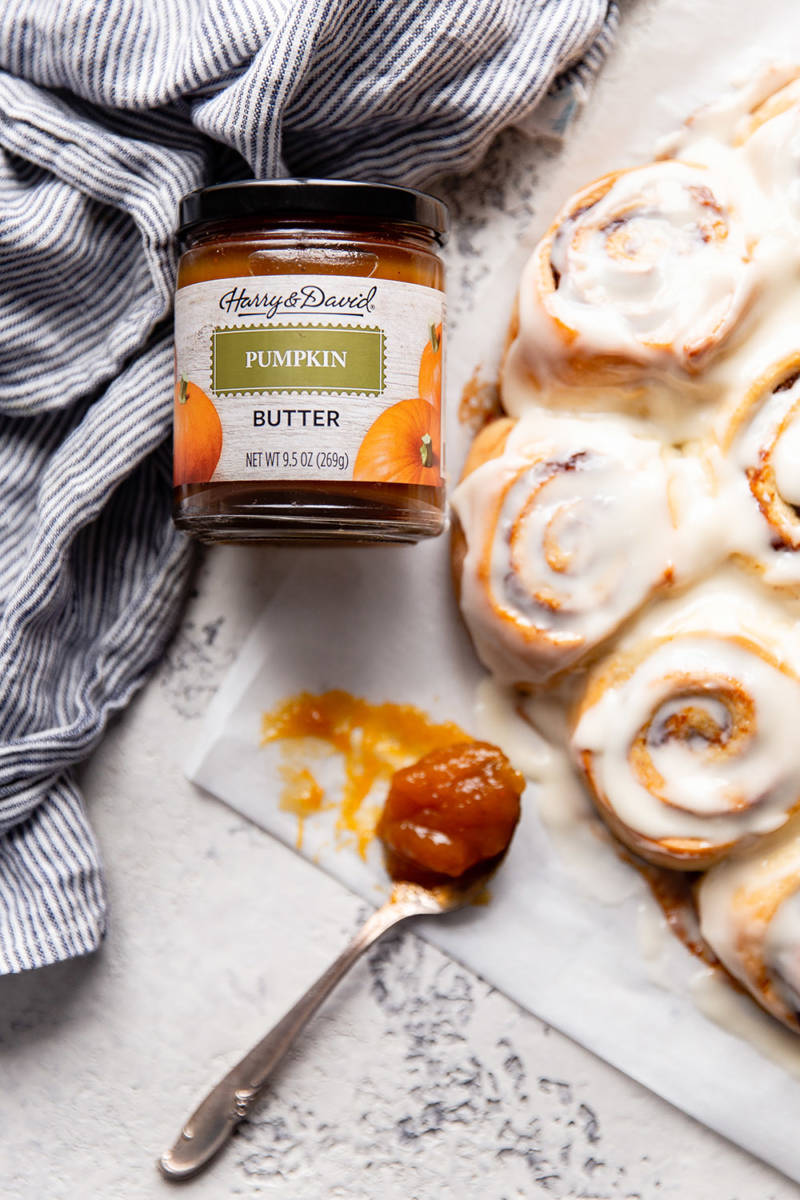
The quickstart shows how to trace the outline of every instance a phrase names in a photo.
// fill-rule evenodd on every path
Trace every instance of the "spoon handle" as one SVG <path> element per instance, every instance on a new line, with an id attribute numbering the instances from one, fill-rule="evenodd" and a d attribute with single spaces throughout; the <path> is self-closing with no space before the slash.
<path id="1" fill-rule="evenodd" d="M 158 1166 L 165 1178 L 176 1180 L 184 1179 L 201 1170 L 225 1143 L 238 1123 L 246 1117 L 258 1099 L 271 1073 L 284 1057 L 294 1040 L 330 993 L 366 949 L 398 922 L 416 913 L 410 906 L 389 901 L 371 915 L 347 947 L 286 1014 L 225 1076 L 204 1099 L 185 1124 L 175 1144 L 159 1160 Z"/>

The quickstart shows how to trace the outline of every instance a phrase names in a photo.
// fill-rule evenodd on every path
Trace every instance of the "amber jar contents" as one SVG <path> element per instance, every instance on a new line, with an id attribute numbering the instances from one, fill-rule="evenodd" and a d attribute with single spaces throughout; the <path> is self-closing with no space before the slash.
<path id="1" fill-rule="evenodd" d="M 389 872 L 395 880 L 410 880 L 426 884 L 463 875 L 472 868 L 504 854 L 520 817 L 520 797 L 525 787 L 524 780 L 498 748 L 487 743 L 471 741 L 432 751 L 411 766 L 395 772 L 376 833 L 384 844 Z"/>
<path id="2" fill-rule="evenodd" d="M 409 542 L 440 533 L 444 525 L 443 439 L 441 409 L 444 332 L 444 270 L 437 252 L 445 237 L 446 209 L 435 199 L 410 189 L 339 181 L 281 180 L 220 185 L 185 196 L 181 212 L 182 247 L 176 297 L 175 474 L 174 520 L 179 527 L 205 540 Z"/>

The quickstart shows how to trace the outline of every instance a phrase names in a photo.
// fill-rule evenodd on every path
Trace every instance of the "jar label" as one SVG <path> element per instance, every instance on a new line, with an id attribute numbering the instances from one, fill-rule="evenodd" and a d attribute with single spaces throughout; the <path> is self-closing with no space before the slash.
<path id="1" fill-rule="evenodd" d="M 330 480 L 440 485 L 443 481 L 441 411 L 444 295 L 437 289 L 407 282 L 338 275 L 264 275 L 209 280 L 179 288 L 175 302 L 176 383 L 175 392 L 175 483 L 262 480 Z"/>

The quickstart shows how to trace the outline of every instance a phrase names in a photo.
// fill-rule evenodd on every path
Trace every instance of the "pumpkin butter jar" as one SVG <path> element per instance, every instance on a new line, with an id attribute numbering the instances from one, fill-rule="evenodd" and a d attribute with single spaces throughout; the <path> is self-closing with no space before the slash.
<path id="1" fill-rule="evenodd" d="M 188 194 L 181 203 L 181 253 L 175 303 L 176 375 L 174 445 L 174 518 L 178 527 L 206 541 L 411 542 L 441 533 L 444 523 L 442 416 L 442 368 L 444 344 L 444 270 L 438 251 L 446 236 L 447 212 L 442 202 L 412 189 L 348 181 L 292 179 L 221 184 Z"/>

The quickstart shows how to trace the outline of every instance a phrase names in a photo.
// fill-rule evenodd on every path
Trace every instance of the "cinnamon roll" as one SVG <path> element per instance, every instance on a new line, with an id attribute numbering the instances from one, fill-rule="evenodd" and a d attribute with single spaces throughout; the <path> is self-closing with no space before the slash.
<path id="1" fill-rule="evenodd" d="M 754 565 L 769 583 L 780 586 L 800 584 L 800 352 L 778 362 L 754 383 L 728 423 L 722 439 L 730 473 L 731 512 L 739 512 L 732 522 L 735 550 Z"/>
<path id="2" fill-rule="evenodd" d="M 473 448 L 468 471 L 451 500 L 459 523 L 453 555 L 463 614 L 481 661 L 504 682 L 529 685 L 547 680 L 577 660 L 619 627 L 655 589 L 673 580 L 675 530 L 669 496 L 670 473 L 662 444 L 635 434 L 621 421 L 558 417 L 531 412 L 516 423 L 501 420 L 483 431 Z"/>
<path id="3" fill-rule="evenodd" d="M 800 805 L 800 744 L 795 727 L 800 706 L 800 679 L 766 644 L 746 635 L 699 628 L 648 638 L 642 644 L 601 664 L 591 675 L 574 721 L 571 746 L 600 812 L 614 833 L 632 850 L 656 865 L 694 870 L 707 867 L 749 838 L 776 830 Z"/>
<path id="4" fill-rule="evenodd" d="M 662 161 L 643 167 L 609 174 L 576 194 L 563 209 L 526 266 L 520 286 L 518 348 L 531 377 L 540 386 L 552 377 L 569 383 L 623 381 L 649 367 L 693 373 L 701 369 L 731 333 L 749 300 L 752 276 L 748 242 L 723 181 L 704 168 L 676 161 Z"/>
<path id="5" fill-rule="evenodd" d="M 800 222 L 800 71 L 796 71 L 794 77 L 760 103 L 740 124 L 739 137 L 744 164 L 768 206 L 762 217 L 773 235 L 782 227 L 788 234 L 796 236 Z"/>
<path id="6" fill-rule="evenodd" d="M 728 972 L 745 987 L 762 1007 L 795 1031 L 800 1031 L 800 820 L 794 819 L 777 833 L 760 841 L 743 853 L 733 855 L 707 873 L 696 892 L 702 935 Z"/>

